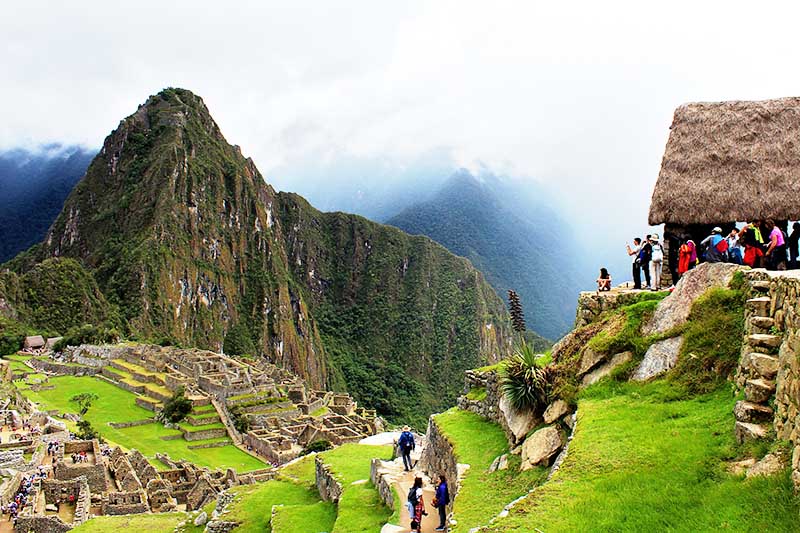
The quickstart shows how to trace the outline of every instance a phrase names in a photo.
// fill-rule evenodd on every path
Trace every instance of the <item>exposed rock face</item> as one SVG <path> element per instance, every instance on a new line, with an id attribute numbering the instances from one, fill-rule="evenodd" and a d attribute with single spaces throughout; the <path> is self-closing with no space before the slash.
<path id="1" fill-rule="evenodd" d="M 541 429 L 532 434 L 524 443 L 522 449 L 522 458 L 521 470 L 527 470 L 539 465 L 549 465 L 552 458 L 554 458 L 561 449 L 564 444 L 562 433 L 556 427 L 550 426 Z"/>
<path id="2" fill-rule="evenodd" d="M 597 364 L 606 359 L 607 355 L 603 353 L 596 353 L 591 347 L 587 346 L 584 350 L 581 357 L 580 366 L 578 373 L 578 376 L 582 376 L 594 368 Z"/>
<path id="3" fill-rule="evenodd" d="M 773 417 L 773 410 L 766 406 L 746 401 L 738 401 L 734 407 L 734 415 L 737 420 L 750 423 L 760 423 L 771 422 Z"/>
<path id="4" fill-rule="evenodd" d="M 543 415 L 544 422 L 547 424 L 551 424 L 559 419 L 569 412 L 569 405 L 563 400 L 559 399 L 550 404 L 545 411 Z"/>
<path id="5" fill-rule="evenodd" d="M 738 442 L 743 443 L 762 439 L 767 437 L 768 432 L 768 428 L 761 425 L 737 421 L 735 424 L 735 435 Z"/>
<path id="6" fill-rule="evenodd" d="M 783 471 L 786 466 L 785 458 L 780 454 L 774 453 L 770 453 L 752 466 L 747 469 L 746 476 L 748 478 L 756 476 L 769 476 L 777 474 Z"/>
<path id="7" fill-rule="evenodd" d="M 595 383 L 600 380 L 609 375 L 617 368 L 627 363 L 632 360 L 633 356 L 632 352 L 623 352 L 614 355 L 608 362 L 596 368 L 589 373 L 583 376 L 582 385 L 585 387 Z"/>
<path id="8" fill-rule="evenodd" d="M 672 293 L 659 303 L 651 320 L 642 330 L 645 335 L 666 333 L 673 328 L 686 322 L 693 302 L 711 287 L 727 287 L 734 273 L 743 268 L 737 265 L 725 263 L 703 263 L 685 274 L 680 280 Z"/>
<path id="9" fill-rule="evenodd" d="M 535 427 L 539 419 L 533 411 L 526 411 L 522 412 L 518 411 L 506 400 L 505 396 L 501 396 L 499 403 L 499 408 L 513 437 L 515 443 L 519 443 L 532 428 Z"/>
<path id="10" fill-rule="evenodd" d="M 637 381 L 645 381 L 672 368 L 677 361 L 678 355 L 683 342 L 683 337 L 679 336 L 657 342 L 650 346 L 645 355 L 643 360 L 634 373 L 631 379 Z"/>
<path id="11" fill-rule="evenodd" d="M 623 291 L 625 290 L 598 294 L 596 291 L 585 291 L 580 293 L 577 306 L 575 326 L 576 329 L 594 322 L 603 312 L 607 311 L 635 303 L 639 295 L 639 291 Z"/>

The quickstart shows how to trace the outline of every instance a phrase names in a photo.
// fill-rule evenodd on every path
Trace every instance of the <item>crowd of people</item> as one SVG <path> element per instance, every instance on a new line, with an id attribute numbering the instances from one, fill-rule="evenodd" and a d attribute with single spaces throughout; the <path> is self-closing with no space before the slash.
<path id="1" fill-rule="evenodd" d="M 702 262 L 723 262 L 746 265 L 755 268 L 765 268 L 769 270 L 783 270 L 800 268 L 800 222 L 793 222 L 791 234 L 787 234 L 770 218 L 749 223 L 740 228 L 734 226 L 726 235 L 720 227 L 714 227 L 709 235 L 697 244 L 690 238 L 680 243 L 678 251 L 677 264 L 669 264 L 675 282 L 687 272 Z M 646 235 L 644 240 L 638 237 L 633 240 L 633 245 L 626 243 L 626 252 L 632 259 L 633 288 L 637 290 L 659 290 L 661 286 L 661 274 L 664 261 L 664 247 L 657 234 Z M 606 268 L 601 268 L 599 277 L 596 281 L 598 291 L 610 291 L 612 287 L 612 277 Z"/>
<path id="2" fill-rule="evenodd" d="M 24 476 L 21 481 L 17 492 L 12 500 L 7 504 L 2 506 L 0 510 L 4 516 L 8 515 L 10 520 L 15 524 L 18 516 L 30 502 L 30 494 L 36 482 L 42 479 L 46 479 L 48 474 L 41 465 L 34 474 Z"/>

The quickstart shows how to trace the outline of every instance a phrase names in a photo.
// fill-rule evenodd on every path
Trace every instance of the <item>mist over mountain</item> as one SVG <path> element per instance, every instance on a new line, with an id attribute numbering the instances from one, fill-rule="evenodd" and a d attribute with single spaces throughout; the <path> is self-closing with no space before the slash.
<path id="1" fill-rule="evenodd" d="M 48 144 L 35 149 L 16 148 L 0 152 L 0 263 L 12 258 L 21 251 L 42 240 L 48 229 L 59 213 L 67 196 L 86 170 L 97 150 L 73 145 Z"/>
<path id="2" fill-rule="evenodd" d="M 580 286 L 579 255 L 571 231 L 561 216 L 548 206 L 547 194 L 528 183 L 524 195 L 514 183 L 485 172 L 478 179 L 465 169 L 453 174 L 430 200 L 410 206 L 386 222 L 409 233 L 427 235 L 456 254 L 467 258 L 486 275 L 487 279 L 502 298 L 510 288 L 515 290 L 521 295 L 529 328 L 550 339 L 557 339 L 569 329 L 574 321 L 574 303 Z"/>

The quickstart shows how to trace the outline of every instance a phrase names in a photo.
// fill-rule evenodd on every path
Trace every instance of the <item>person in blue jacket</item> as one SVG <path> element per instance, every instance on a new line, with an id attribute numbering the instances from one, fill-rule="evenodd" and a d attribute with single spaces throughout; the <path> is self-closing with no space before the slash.
<path id="1" fill-rule="evenodd" d="M 398 441 L 398 446 L 402 455 L 405 471 L 410 471 L 413 467 L 411 459 L 411 453 L 415 448 L 415 440 L 413 435 L 410 430 L 409 426 L 404 426 Z"/>
<path id="2" fill-rule="evenodd" d="M 446 531 L 446 508 L 450 501 L 450 498 L 445 476 L 440 474 L 439 479 L 439 483 L 437 486 L 433 504 L 437 509 L 439 514 L 440 522 L 439 526 L 434 531 Z"/>

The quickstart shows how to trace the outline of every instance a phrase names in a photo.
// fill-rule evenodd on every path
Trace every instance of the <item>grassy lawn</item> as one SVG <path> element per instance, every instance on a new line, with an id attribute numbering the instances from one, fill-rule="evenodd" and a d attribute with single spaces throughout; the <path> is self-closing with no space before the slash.
<path id="1" fill-rule="evenodd" d="M 186 513 L 161 513 L 159 514 L 146 514 L 96 517 L 73 529 L 73 533 L 106 533 L 110 531 L 136 531 L 152 533 L 172 533 L 180 522 L 186 519 Z"/>
<path id="2" fill-rule="evenodd" d="M 369 481 L 371 458 L 390 459 L 392 452 L 392 446 L 370 446 L 355 444 L 346 444 L 321 454 L 325 463 L 329 465 L 337 478 L 342 484 L 344 490 L 338 506 L 338 515 L 332 533 L 377 532 L 385 524 L 392 512 L 380 499 L 374 485 Z M 353 485 L 353 482 L 367 480 L 367 482 Z"/>
<path id="3" fill-rule="evenodd" d="M 310 505 L 281 505 L 276 508 L 271 523 L 272 533 L 318 533 L 330 531 L 336 520 L 336 507 L 331 503 L 321 501 Z"/>
<path id="4" fill-rule="evenodd" d="M 168 429 L 157 423 L 118 429 L 109 426 L 108 422 L 126 422 L 151 418 L 154 414 L 134 404 L 136 395 L 98 378 L 88 377 L 59 376 L 48 380 L 56 389 L 37 392 L 23 390 L 24 394 L 46 410 L 56 409 L 61 413 L 77 413 L 78 407 L 69 399 L 79 393 L 89 391 L 96 393 L 99 398 L 89 410 L 86 417 L 105 439 L 126 449 L 136 449 L 148 457 L 157 468 L 166 468 L 154 458 L 156 453 L 167 453 L 173 460 L 184 459 L 199 465 L 214 468 L 233 468 L 240 472 L 264 468 L 266 464 L 234 446 L 191 450 L 187 447 L 206 441 L 189 442 L 182 439 L 165 441 L 160 437 L 181 434 L 178 430 Z"/>
<path id="5" fill-rule="evenodd" d="M 579 422 L 567 458 L 553 480 L 537 489 L 533 495 L 513 509 L 508 518 L 498 521 L 489 531 L 544 531 L 548 533 L 574 531 L 797 531 L 798 504 L 794 497 L 788 474 L 749 480 L 727 474 L 724 462 L 737 457 L 738 451 L 733 436 L 733 397 L 724 389 L 690 399 L 663 380 L 645 385 L 605 382 L 585 391 L 579 404 Z"/>
<path id="6" fill-rule="evenodd" d="M 307 486 L 289 481 L 277 480 L 271 480 L 266 482 L 253 485 L 241 486 L 232 488 L 231 492 L 237 496 L 236 500 L 228 506 L 229 514 L 225 515 L 227 519 L 242 522 L 235 532 L 240 533 L 270 532 L 271 509 L 274 505 L 295 506 L 313 506 L 321 502 L 317 491 Z M 317 508 L 303 520 L 303 531 L 312 531 L 316 533 L 330 530 L 332 523 L 330 516 L 336 513 L 335 506 L 330 503 L 325 503 Z M 293 529 L 285 529 L 282 531 L 296 531 Z"/>
<path id="7" fill-rule="evenodd" d="M 473 413 L 454 408 L 446 412 L 435 416 L 435 420 L 442 431 L 453 444 L 459 462 L 471 465 L 463 480 L 459 494 L 454 503 L 454 518 L 458 524 L 451 530 L 464 531 L 485 524 L 500 512 L 506 504 L 522 495 L 542 481 L 546 473 L 545 469 L 534 469 L 523 472 L 519 472 L 520 456 L 509 455 L 509 469 L 490 474 L 486 471 L 496 457 L 508 452 L 508 445 L 505 434 L 500 426 Z"/>
<path id="8" fill-rule="evenodd" d="M 315 470 L 315 461 L 313 455 L 308 455 L 301 458 L 297 461 L 280 469 L 280 475 L 289 479 L 302 483 L 315 486 L 316 477 Z"/>

